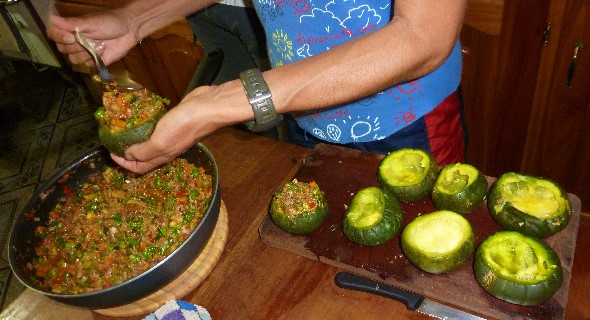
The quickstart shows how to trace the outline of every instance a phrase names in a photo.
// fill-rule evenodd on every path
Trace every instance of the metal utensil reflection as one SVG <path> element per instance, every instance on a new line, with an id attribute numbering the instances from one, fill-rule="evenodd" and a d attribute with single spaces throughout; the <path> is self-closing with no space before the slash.
<path id="1" fill-rule="evenodd" d="M 143 89 L 144 87 L 140 84 L 128 78 L 123 78 L 117 77 L 109 72 L 109 71 L 99 55 L 98 55 L 93 46 L 89 44 L 87 40 L 81 35 L 77 29 L 76 29 L 74 33 L 77 44 L 78 43 L 88 52 L 94 61 L 97 73 L 93 79 L 97 81 L 110 88 L 115 88 L 120 90 L 129 91 L 134 91 Z"/>

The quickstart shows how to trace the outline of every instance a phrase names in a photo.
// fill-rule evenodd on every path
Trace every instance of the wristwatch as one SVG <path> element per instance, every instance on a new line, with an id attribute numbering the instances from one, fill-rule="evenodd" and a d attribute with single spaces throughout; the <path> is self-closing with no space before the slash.
<path id="1" fill-rule="evenodd" d="M 257 132 L 265 131 L 278 125 L 282 120 L 282 115 L 277 115 L 272 99 L 272 95 L 259 69 L 255 68 L 240 73 L 240 79 L 244 87 L 245 92 L 249 102 L 252 107 L 255 116 L 255 120 L 246 122 L 245 125 L 250 131 Z"/>

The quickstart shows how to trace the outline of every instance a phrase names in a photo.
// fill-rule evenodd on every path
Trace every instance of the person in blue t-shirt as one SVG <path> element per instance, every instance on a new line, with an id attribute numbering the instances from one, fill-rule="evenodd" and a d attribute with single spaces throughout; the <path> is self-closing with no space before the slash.
<path id="1" fill-rule="evenodd" d="M 261 104 L 250 104 L 245 92 L 245 85 L 238 79 L 215 85 L 196 88 L 160 120 L 149 140 L 127 148 L 124 157 L 112 156 L 117 163 L 135 172 L 145 172 L 176 157 L 205 136 L 222 127 L 249 121 L 255 129 L 274 119 L 273 106 L 278 114 L 284 114 L 291 141 L 310 147 L 319 142 L 339 144 L 373 152 L 385 153 L 404 147 L 419 148 L 432 152 L 440 166 L 464 160 L 464 131 L 462 125 L 458 90 L 461 74 L 461 49 L 458 41 L 467 1 L 437 0 L 254 0 L 253 4 L 265 31 L 268 53 L 272 68 L 259 76 L 255 71 L 244 77 L 258 84 L 267 83 L 271 99 L 266 91 Z M 101 43 L 101 55 L 107 64 L 119 59 L 143 38 L 174 20 L 194 13 L 218 2 L 210 0 L 136 0 L 123 7 L 80 18 L 51 17 L 47 33 L 74 64 L 89 61 L 89 57 L 75 41 L 72 32 L 77 28 L 95 43 Z"/>

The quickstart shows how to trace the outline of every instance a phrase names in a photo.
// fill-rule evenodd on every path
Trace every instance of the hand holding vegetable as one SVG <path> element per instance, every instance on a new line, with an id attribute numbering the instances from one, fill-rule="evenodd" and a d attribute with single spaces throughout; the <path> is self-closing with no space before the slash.
<path id="1" fill-rule="evenodd" d="M 137 143 L 147 140 L 153 131 L 158 120 L 165 114 L 169 100 L 161 97 L 145 89 L 130 92 L 114 90 L 108 91 L 103 94 L 103 107 L 100 107 L 95 113 L 95 117 L 99 123 L 99 139 L 109 151 L 118 155 L 122 156 L 126 148 L 131 145 Z"/>
<path id="2" fill-rule="evenodd" d="M 252 111 L 243 94 L 243 88 L 237 79 L 218 86 L 203 86 L 195 89 L 186 96 L 177 106 L 170 109 L 158 122 L 152 134 L 148 140 L 131 146 L 126 149 L 123 157 L 112 154 L 114 161 L 131 171 L 139 173 L 145 173 L 177 157 L 203 138 L 218 129 L 229 124 L 239 123 L 253 119 Z"/>

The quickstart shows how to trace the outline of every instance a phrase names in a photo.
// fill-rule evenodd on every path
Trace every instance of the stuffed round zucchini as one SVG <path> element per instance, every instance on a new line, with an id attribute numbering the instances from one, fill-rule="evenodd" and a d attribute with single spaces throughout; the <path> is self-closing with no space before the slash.
<path id="1" fill-rule="evenodd" d="M 100 107 L 94 114 L 99 123 L 98 134 L 99 132 L 99 139 L 109 151 L 119 155 L 123 155 L 126 148 L 133 144 L 147 140 L 153 131 L 158 121 L 164 114 L 167 110 L 168 100 L 148 91 L 147 89 L 137 90 L 139 91 L 125 92 L 114 90 L 103 93 L 103 107 Z"/>
<path id="2" fill-rule="evenodd" d="M 287 183 L 276 192 L 272 200 L 270 210 L 271 219 L 278 227 L 284 231 L 295 234 L 306 234 L 311 232 L 318 228 L 326 218 L 328 214 L 328 206 L 326 198 L 318 185 L 314 181 L 308 182 L 301 182 L 296 179 Z"/>

